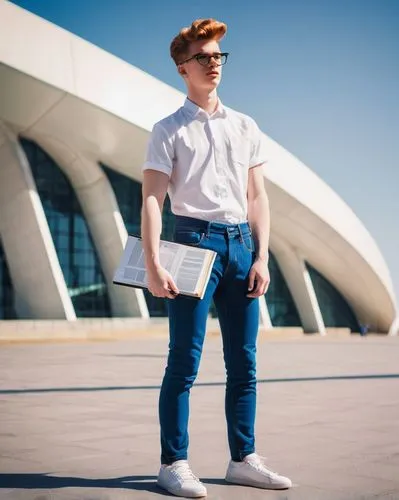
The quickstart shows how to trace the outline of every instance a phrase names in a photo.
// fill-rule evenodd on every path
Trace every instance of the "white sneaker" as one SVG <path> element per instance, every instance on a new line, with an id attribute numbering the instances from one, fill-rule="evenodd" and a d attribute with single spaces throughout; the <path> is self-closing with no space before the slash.
<path id="1" fill-rule="evenodd" d="M 193 498 L 205 497 L 207 495 L 207 491 L 205 487 L 193 473 L 190 468 L 186 460 L 179 460 L 170 465 L 162 465 L 159 472 L 157 483 L 160 487 L 177 496 Z"/>
<path id="2" fill-rule="evenodd" d="M 254 453 L 251 454 L 246 456 L 243 461 L 239 462 L 230 461 L 225 479 L 227 482 L 267 489 L 287 489 L 291 487 L 292 483 L 290 479 L 280 475 L 267 469 L 262 457 Z"/>

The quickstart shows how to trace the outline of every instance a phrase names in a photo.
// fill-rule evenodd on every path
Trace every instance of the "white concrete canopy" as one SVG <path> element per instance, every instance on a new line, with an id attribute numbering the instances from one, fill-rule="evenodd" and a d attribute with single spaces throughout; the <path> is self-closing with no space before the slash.
<path id="1" fill-rule="evenodd" d="M 53 141 L 61 141 L 92 163 L 102 162 L 134 180 L 140 180 L 147 138 L 154 123 L 174 111 L 183 103 L 184 95 L 147 74 L 70 33 L 10 3 L 0 1 L 0 118 L 17 134 L 33 138 L 43 144 Z M 265 181 L 270 199 L 272 217 L 271 246 L 288 282 L 292 282 L 289 269 L 299 270 L 279 255 L 277 240 L 292 248 L 331 282 L 352 307 L 359 321 L 376 331 L 388 332 L 396 315 L 396 304 L 389 272 L 380 251 L 368 231 L 343 200 L 307 167 L 269 137 L 264 136 L 265 146 L 269 154 L 269 161 L 264 170 Z"/>

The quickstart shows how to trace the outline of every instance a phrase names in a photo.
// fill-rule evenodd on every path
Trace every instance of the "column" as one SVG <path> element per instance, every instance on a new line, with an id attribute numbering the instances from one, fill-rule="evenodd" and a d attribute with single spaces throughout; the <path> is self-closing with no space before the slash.
<path id="1" fill-rule="evenodd" d="M 0 122 L 0 232 L 15 292 L 15 306 L 17 315 L 21 319 L 62 319 L 75 320 L 76 316 L 60 266 L 46 218 L 32 175 L 26 156 L 15 135 L 4 123 Z"/>
<path id="2" fill-rule="evenodd" d="M 265 296 L 261 296 L 260 298 L 259 296 L 260 316 L 260 323 L 263 328 L 268 330 L 273 328 L 265 298 Z"/>
<path id="3" fill-rule="evenodd" d="M 313 284 L 305 263 L 303 256 L 296 250 L 281 240 L 274 237 L 273 252 L 296 305 L 304 331 L 308 333 L 314 333 L 318 332 L 322 335 L 326 335 L 326 330 Z"/>
<path id="4" fill-rule="evenodd" d="M 127 239 L 127 234 L 114 193 L 108 179 L 98 164 L 96 160 L 87 158 L 67 145 L 46 137 L 40 137 L 35 140 L 54 160 L 69 179 L 80 203 L 97 251 L 107 284 L 112 313 L 113 317 L 141 317 L 148 318 L 149 314 L 144 295 L 142 290 L 113 285 L 112 281 L 115 270 L 118 264 Z"/>

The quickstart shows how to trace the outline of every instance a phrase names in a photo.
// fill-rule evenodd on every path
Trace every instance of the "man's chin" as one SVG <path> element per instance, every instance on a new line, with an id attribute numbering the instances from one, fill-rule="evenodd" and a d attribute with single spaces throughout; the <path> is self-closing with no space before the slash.
<path id="1" fill-rule="evenodd" d="M 210 92 L 211 92 L 216 89 L 219 85 L 220 83 L 220 79 L 217 80 L 217 81 L 209 83 L 208 81 L 204 86 L 204 90 L 205 89 Z"/>
<path id="2" fill-rule="evenodd" d="M 220 81 L 219 79 L 217 82 L 208 82 L 210 81 L 197 85 L 193 86 L 189 86 L 193 91 L 198 92 L 206 92 L 210 93 L 216 90 L 219 85 Z"/>

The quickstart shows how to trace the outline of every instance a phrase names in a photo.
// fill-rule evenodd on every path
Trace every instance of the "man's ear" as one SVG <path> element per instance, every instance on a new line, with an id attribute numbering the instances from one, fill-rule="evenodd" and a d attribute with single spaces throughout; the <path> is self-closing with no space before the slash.
<path id="1" fill-rule="evenodd" d="M 187 75 L 186 71 L 183 65 L 178 65 L 177 68 L 179 74 L 183 77 Z"/>

